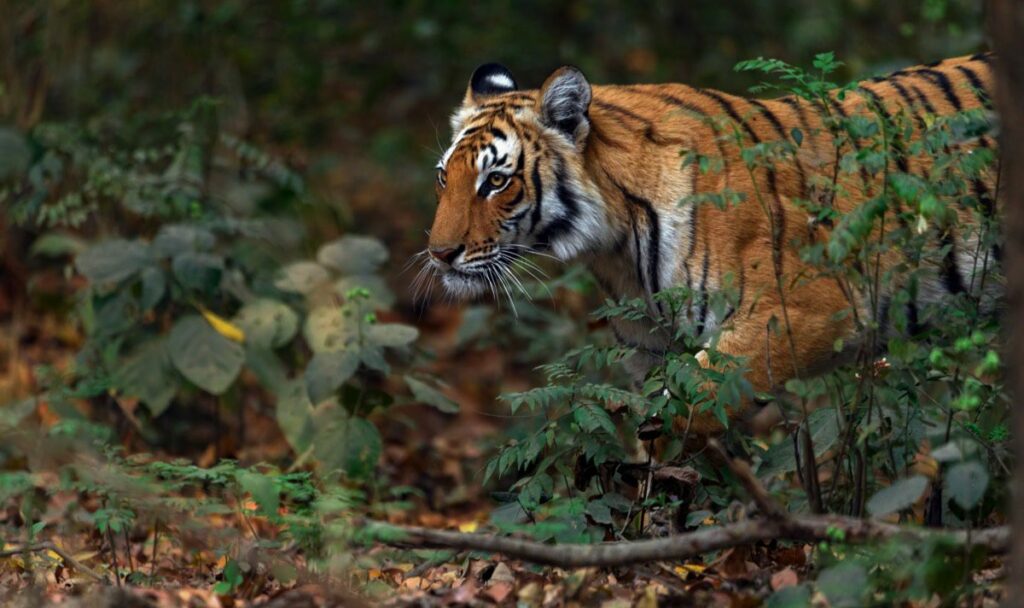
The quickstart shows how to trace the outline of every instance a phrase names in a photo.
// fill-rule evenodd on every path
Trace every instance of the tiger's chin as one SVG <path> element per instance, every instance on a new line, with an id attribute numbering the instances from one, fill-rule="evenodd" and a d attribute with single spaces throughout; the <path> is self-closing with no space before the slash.
<path id="1" fill-rule="evenodd" d="M 450 269 L 441 276 L 441 282 L 448 295 L 457 299 L 464 300 L 472 299 L 481 296 L 488 289 L 488 284 L 483 274 L 470 273 L 454 269 Z"/>

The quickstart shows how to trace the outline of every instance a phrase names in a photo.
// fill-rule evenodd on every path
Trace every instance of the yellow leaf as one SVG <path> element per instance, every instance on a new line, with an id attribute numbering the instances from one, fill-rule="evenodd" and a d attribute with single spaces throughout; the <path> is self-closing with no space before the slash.
<path id="1" fill-rule="evenodd" d="M 212 312 L 204 308 L 200 307 L 200 311 L 203 316 L 214 329 L 220 334 L 230 340 L 241 343 L 245 340 L 245 334 L 243 330 L 237 326 Z"/>
<path id="2" fill-rule="evenodd" d="M 368 580 L 376 580 L 381 578 L 382 574 L 381 570 L 376 568 L 372 568 L 367 571 Z"/>
<path id="3" fill-rule="evenodd" d="M 63 558 L 61 558 L 59 554 L 51 550 L 47 550 L 45 555 L 54 561 L 63 563 Z"/>
<path id="4" fill-rule="evenodd" d="M 478 528 L 478 522 L 471 521 L 460 524 L 458 528 L 460 532 L 469 533 L 475 532 Z"/>

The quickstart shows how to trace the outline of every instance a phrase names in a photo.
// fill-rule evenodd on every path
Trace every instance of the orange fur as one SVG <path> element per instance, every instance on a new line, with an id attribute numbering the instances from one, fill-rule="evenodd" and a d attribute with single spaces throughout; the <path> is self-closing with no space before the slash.
<path id="1" fill-rule="evenodd" d="M 600 206 L 600 228 L 588 232 L 593 238 L 563 256 L 556 242 L 537 242 L 562 257 L 582 256 L 611 297 L 650 297 L 650 292 L 701 278 L 701 288 L 721 287 L 727 276 L 738 282 L 744 300 L 725 325 L 717 349 L 747 357 L 750 381 L 756 391 L 769 391 L 791 378 L 829 366 L 836 359 L 832 344 L 853 334 L 853 319 L 834 320 L 834 314 L 863 299 L 863 294 L 851 294 L 833 278 L 816 278 L 798 254 L 811 239 L 827 240 L 829 226 L 812 223 L 795 201 L 814 198 L 835 177 L 841 194 L 830 202 L 843 215 L 881 191 L 881 176 L 835 172 L 837 155 L 824 113 L 800 98 L 753 100 L 679 84 L 612 86 L 593 86 L 585 124 L 563 133 L 544 122 L 543 99 L 561 73 L 556 71 L 540 90 L 475 95 L 471 89 L 453 121 L 458 132 L 469 131 L 442 162 L 446 184 L 438 186 L 439 205 L 430 236 L 431 250 L 465 249 L 465 260 L 514 244 L 530 215 L 521 220 L 514 235 L 501 224 L 547 189 L 570 182 L 578 204 Z M 974 86 L 991 91 L 990 55 L 978 55 L 902 70 L 887 78 L 866 81 L 842 100 L 832 99 L 829 113 L 872 116 L 871 103 L 882 103 L 889 114 L 905 112 L 914 125 L 914 138 L 920 136 L 928 114 L 944 115 L 981 106 L 984 98 Z M 522 166 L 502 192 L 489 197 L 478 192 L 480 152 L 496 140 L 494 133 L 514 134 L 523 152 Z M 803 135 L 796 155 L 750 171 L 741 159 L 741 148 L 791 138 L 795 128 Z M 706 203 L 686 212 L 680 204 L 688 195 L 727 191 L 743 192 L 747 200 L 724 209 Z M 643 349 L 661 352 L 673 346 L 647 328 L 620 321 L 616 328 Z M 926 175 L 932 163 L 923 153 L 888 161 L 906 174 Z M 680 158 L 685 151 L 723 160 L 721 170 L 703 173 Z M 691 433 L 708 434 L 721 430 L 717 421 L 703 415 L 692 421 Z M 993 171 L 972 186 L 980 198 L 995 192 Z M 784 328 L 788 319 L 792 333 L 767 331 L 773 318 Z M 993 138 L 983 137 L 973 145 L 996 147 Z M 883 266 L 897 262 L 898 253 L 885 257 Z"/>

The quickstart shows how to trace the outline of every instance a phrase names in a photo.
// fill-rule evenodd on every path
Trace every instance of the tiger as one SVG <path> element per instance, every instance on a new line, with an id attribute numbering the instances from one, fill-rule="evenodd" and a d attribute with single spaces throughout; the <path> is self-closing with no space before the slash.
<path id="1" fill-rule="evenodd" d="M 655 293 L 684 285 L 700 298 L 729 283 L 738 293 L 738 302 L 717 316 L 705 304 L 692 311 L 687 320 L 717 335 L 717 351 L 744 359 L 751 392 L 727 414 L 732 421 L 751 409 L 752 395 L 779 391 L 790 379 L 827 370 L 858 345 L 857 324 L 845 308 L 890 307 L 891 290 L 874 303 L 834 278 L 813 272 L 799 251 L 810 242 L 826 242 L 836 224 L 810 216 L 805 202 L 820 197 L 842 218 L 884 188 L 882 172 L 838 171 L 838 151 L 848 152 L 859 144 L 855 136 L 844 142 L 827 121 L 859 116 L 903 118 L 918 140 L 935 118 L 973 110 L 990 114 L 995 55 L 982 53 L 911 67 L 863 81 L 844 93 L 833 89 L 820 104 L 795 94 L 772 99 L 749 98 L 682 84 L 592 85 L 578 67 L 564 66 L 552 72 L 538 89 L 521 90 L 509 68 L 492 62 L 474 70 L 460 105 L 451 116 L 452 141 L 436 165 L 436 209 L 425 252 L 427 262 L 453 297 L 475 297 L 500 282 L 514 262 L 534 252 L 564 261 L 581 260 L 609 298 L 645 300 L 652 314 L 661 313 Z M 979 290 L 982 257 L 989 273 L 1001 257 L 998 242 L 980 252 L 978 238 L 939 227 L 935 238 L 946 253 L 929 269 L 911 301 L 903 304 L 912 318 L 920 306 L 946 296 Z M 610 320 L 616 339 L 635 352 L 626 364 L 638 378 L 676 344 L 650 320 Z M 970 194 L 986 218 L 996 213 L 996 169 L 989 165 L 970 181 Z M 926 177 L 933 161 L 926 153 L 894 148 L 888 158 L 893 170 Z M 753 168 L 742 160 L 743 149 L 782 142 L 794 152 Z M 689 433 L 706 436 L 722 433 L 724 423 L 708 413 L 689 415 Z M 998 147 L 993 133 L 984 132 L 956 143 L 965 154 Z M 727 205 L 699 204 L 701 194 L 736 192 L 744 201 Z M 720 158 L 718 170 L 705 170 L 684 158 Z M 879 262 L 885 268 L 901 262 L 899 252 L 889 252 Z M 696 354 L 701 365 L 710 366 L 706 350 Z M 788 331 L 767 329 L 785 320 Z M 959 209 L 965 221 L 979 212 Z"/>

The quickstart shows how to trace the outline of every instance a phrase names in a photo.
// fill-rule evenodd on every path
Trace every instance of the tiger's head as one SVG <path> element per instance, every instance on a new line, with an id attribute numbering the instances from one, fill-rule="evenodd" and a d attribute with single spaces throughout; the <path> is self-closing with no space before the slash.
<path id="1" fill-rule="evenodd" d="M 497 286 L 517 285 L 510 266 L 531 252 L 543 252 L 564 261 L 594 247 L 602 238 L 604 212 L 597 189 L 586 175 L 584 155 L 590 130 L 588 111 L 592 96 L 590 84 L 578 69 L 564 66 L 549 76 L 539 90 L 520 91 L 508 68 L 488 63 L 473 72 L 463 102 L 450 119 L 454 138 L 437 165 L 436 193 L 438 204 L 426 251 L 429 266 L 439 275 L 449 295 L 472 296 Z"/>

